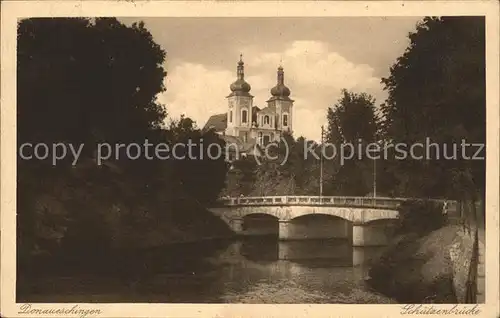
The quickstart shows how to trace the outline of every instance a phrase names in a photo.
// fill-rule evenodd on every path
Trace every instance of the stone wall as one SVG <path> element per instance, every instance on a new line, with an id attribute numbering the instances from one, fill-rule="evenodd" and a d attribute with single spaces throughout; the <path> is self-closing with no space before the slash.
<path id="1" fill-rule="evenodd" d="M 393 241 L 378 258 L 373 261 L 368 272 L 369 279 L 367 281 L 371 287 L 387 296 L 392 297 L 403 303 L 463 303 L 465 299 L 466 283 L 468 278 L 473 242 L 473 236 L 463 230 L 462 226 L 454 225 L 449 225 L 421 236 L 414 233 L 404 235 Z"/>
<path id="2" fill-rule="evenodd" d="M 449 251 L 449 255 L 452 262 L 453 276 L 453 284 L 456 296 L 459 303 L 464 303 L 466 298 L 467 282 L 469 275 L 473 251 L 474 239 L 474 231 L 469 231 L 464 227 L 460 230 L 459 230 L 455 239 L 451 245 Z"/>

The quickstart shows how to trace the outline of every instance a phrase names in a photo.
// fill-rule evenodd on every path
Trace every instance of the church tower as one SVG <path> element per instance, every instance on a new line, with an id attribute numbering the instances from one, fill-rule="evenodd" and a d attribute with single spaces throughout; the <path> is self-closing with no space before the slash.
<path id="1" fill-rule="evenodd" d="M 242 59 L 242 55 L 240 55 L 240 59 L 237 66 L 237 80 L 230 85 L 231 92 L 227 97 L 228 102 L 227 125 L 226 134 L 240 137 L 242 141 L 247 142 L 250 137 L 250 131 L 252 127 L 252 116 L 253 96 L 249 93 L 252 87 L 244 80 L 244 63 Z"/>
<path id="2" fill-rule="evenodd" d="M 284 71 L 282 66 L 280 65 L 277 72 L 277 84 L 270 90 L 271 98 L 267 102 L 269 108 L 274 110 L 275 116 L 275 128 L 279 133 L 274 140 L 278 140 L 282 132 L 288 132 L 292 133 L 294 131 L 292 129 L 293 100 L 289 97 L 291 93 L 289 88 L 284 84 Z"/>

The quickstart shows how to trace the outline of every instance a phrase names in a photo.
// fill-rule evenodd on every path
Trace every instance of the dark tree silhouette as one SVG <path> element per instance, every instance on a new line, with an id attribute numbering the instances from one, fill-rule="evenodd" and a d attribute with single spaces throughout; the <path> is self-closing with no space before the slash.
<path id="1" fill-rule="evenodd" d="M 390 69 L 390 76 L 382 80 L 390 96 L 382 107 L 385 118 L 383 128 L 386 139 L 410 145 L 416 142 L 425 142 L 427 137 L 432 142 L 447 146 L 449 155 L 453 153 L 452 144 L 465 140 L 469 143 L 485 143 L 485 34 L 484 17 L 426 17 L 409 36 L 411 43 L 405 52 Z M 388 168 L 388 177 L 397 180 L 395 192 L 401 195 L 414 196 L 442 196 L 454 198 L 462 198 L 466 195 L 475 197 L 484 192 L 485 180 L 485 161 L 478 160 L 444 160 L 442 149 L 440 159 L 436 160 L 436 152 L 432 152 L 433 160 L 397 160 L 392 162 Z M 472 156 L 476 149 L 467 150 L 467 156 Z"/>
<path id="2" fill-rule="evenodd" d="M 166 53 L 153 40 L 151 35 L 141 23 L 128 27 L 113 18 L 99 18 L 94 20 L 84 19 L 28 19 L 20 21 L 18 29 L 18 139 L 20 143 L 37 141 L 50 142 L 59 141 L 84 143 L 89 153 L 94 142 L 128 142 L 144 138 L 145 131 L 162 126 L 166 113 L 165 108 L 156 101 L 156 95 L 164 90 L 163 79 L 166 74 L 162 66 Z"/>
<path id="3" fill-rule="evenodd" d="M 221 143 L 217 136 L 200 132 L 189 118 L 183 118 L 172 127 L 163 127 L 167 109 L 157 101 L 157 95 L 165 90 L 163 83 L 166 73 L 163 67 L 166 53 L 154 40 L 142 22 L 127 26 L 112 18 L 85 19 L 81 18 L 25 19 L 18 23 L 18 103 L 17 107 L 18 143 L 60 143 L 84 144 L 84 151 L 74 168 L 70 160 L 62 161 L 53 167 L 48 161 L 18 160 L 18 255 L 22 258 L 37 252 L 56 252 L 66 246 L 72 247 L 79 246 L 78 253 L 104 251 L 115 245 L 127 246 L 141 241 L 145 234 L 156 231 L 164 235 L 180 230 L 176 226 L 187 219 L 191 220 L 191 235 L 196 235 L 198 220 L 207 220 L 209 212 L 203 211 L 203 204 L 215 199 L 223 185 L 226 168 L 224 160 L 212 160 L 208 158 L 203 160 L 147 159 L 144 152 L 137 160 L 128 159 L 123 148 L 100 166 L 96 165 L 95 154 L 96 144 L 105 142 L 112 145 L 137 143 L 141 148 L 147 139 L 154 146 L 160 143 L 172 144 L 190 139 L 195 143 L 203 138 L 206 145 L 214 142 Z M 22 264 L 34 263 L 29 260 Z M 172 214 L 178 215 L 174 221 Z"/>

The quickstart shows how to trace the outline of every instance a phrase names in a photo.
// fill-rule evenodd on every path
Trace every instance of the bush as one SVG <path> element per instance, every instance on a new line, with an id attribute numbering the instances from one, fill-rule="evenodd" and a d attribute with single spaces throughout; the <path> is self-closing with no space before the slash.
<path id="1" fill-rule="evenodd" d="M 442 210 L 443 204 L 427 200 L 410 200 L 402 203 L 399 208 L 399 223 L 396 230 L 398 234 L 417 233 L 419 236 L 423 236 L 442 227 L 447 224 L 447 216 L 443 214 Z"/>

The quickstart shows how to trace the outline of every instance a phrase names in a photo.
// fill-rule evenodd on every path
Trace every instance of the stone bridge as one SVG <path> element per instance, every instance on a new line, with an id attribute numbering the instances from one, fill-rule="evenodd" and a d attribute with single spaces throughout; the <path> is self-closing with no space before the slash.
<path id="1" fill-rule="evenodd" d="M 364 197 L 298 196 L 270 196 L 266 197 L 245 197 L 221 199 L 217 204 L 209 210 L 227 223 L 234 232 L 243 235 L 276 234 L 281 240 L 325 238 L 345 238 L 352 241 L 353 246 L 386 245 L 389 239 L 388 231 L 398 217 L 398 207 L 404 201 L 409 200 L 404 198 Z M 258 229 L 249 229 L 245 224 L 258 217 L 268 225 L 273 223 L 277 225 L 268 231 L 258 231 Z M 456 202 L 448 201 L 447 207 L 448 211 L 456 210 Z M 441 203 L 445 201 L 439 200 L 433 200 Z"/>

